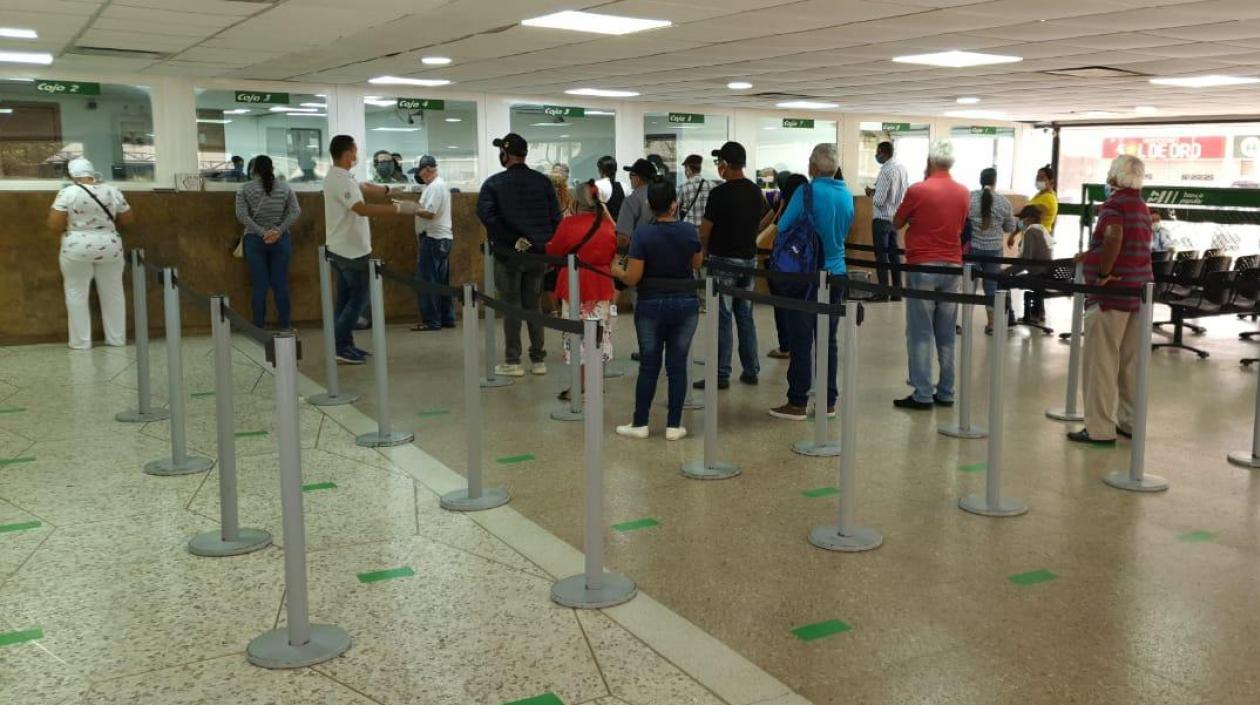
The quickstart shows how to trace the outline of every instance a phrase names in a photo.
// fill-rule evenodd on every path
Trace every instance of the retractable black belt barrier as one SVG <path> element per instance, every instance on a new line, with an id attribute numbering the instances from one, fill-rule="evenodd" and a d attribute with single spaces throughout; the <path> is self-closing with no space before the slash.
<path id="1" fill-rule="evenodd" d="M 461 296 L 463 291 L 459 288 L 425 281 L 393 271 L 382 264 L 377 266 L 377 271 L 382 277 L 411 288 L 418 293 L 452 298 Z"/>
<path id="2" fill-rule="evenodd" d="M 973 275 L 979 278 L 991 280 L 1006 288 L 1014 288 L 1035 291 L 1053 291 L 1069 293 L 1076 293 L 1113 298 L 1123 298 L 1142 299 L 1142 289 L 1138 287 L 1126 286 L 1103 286 L 1080 284 L 1063 280 L 1048 279 L 1043 277 L 1027 275 L 1008 275 L 997 273 L 987 273 L 977 270 Z"/>
<path id="3" fill-rule="evenodd" d="M 554 317 L 537 311 L 528 311 L 481 293 L 475 293 L 476 298 L 488 306 L 508 317 L 519 319 L 564 333 L 579 335 L 583 333 L 583 322 Z"/>

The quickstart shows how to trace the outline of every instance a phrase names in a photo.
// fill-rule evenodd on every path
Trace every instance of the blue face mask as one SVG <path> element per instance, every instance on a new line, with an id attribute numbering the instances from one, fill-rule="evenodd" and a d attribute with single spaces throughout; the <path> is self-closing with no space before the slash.
<path id="1" fill-rule="evenodd" d="M 880 156 L 881 155 L 875 155 L 875 160 L 878 164 L 883 165 L 887 160 L 887 159 Z"/>
<path id="2" fill-rule="evenodd" d="M 1110 184 L 1104 184 L 1104 190 L 1105 198 L 1110 199 L 1117 189 Z"/>

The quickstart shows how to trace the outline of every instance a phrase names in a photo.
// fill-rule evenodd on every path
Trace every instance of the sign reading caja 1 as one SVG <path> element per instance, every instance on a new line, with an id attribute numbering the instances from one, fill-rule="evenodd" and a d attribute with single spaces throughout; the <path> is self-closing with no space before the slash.
<path id="1" fill-rule="evenodd" d="M 399 98 L 396 104 L 397 109 L 404 110 L 426 110 L 445 111 L 444 100 L 434 99 Z"/>
<path id="2" fill-rule="evenodd" d="M 668 122 L 672 124 L 705 124 L 705 114 L 681 113 L 674 113 L 672 112 L 668 114 Z"/>
<path id="3" fill-rule="evenodd" d="M 815 121 L 812 119 L 806 119 L 784 118 L 782 121 L 782 127 L 786 129 L 813 129 L 815 126 Z"/>
<path id="4" fill-rule="evenodd" d="M 101 88 L 99 83 L 41 80 L 35 84 L 36 91 L 57 95 L 101 95 Z"/>
<path id="5" fill-rule="evenodd" d="M 585 117 L 585 109 L 580 107 L 557 106 L 551 105 L 543 105 L 543 112 L 547 115 L 554 117 Z"/>
<path id="6" fill-rule="evenodd" d="M 280 93 L 253 91 L 234 91 L 235 97 L 235 102 L 239 103 L 254 104 L 277 104 L 284 105 L 290 102 L 290 93 Z"/>

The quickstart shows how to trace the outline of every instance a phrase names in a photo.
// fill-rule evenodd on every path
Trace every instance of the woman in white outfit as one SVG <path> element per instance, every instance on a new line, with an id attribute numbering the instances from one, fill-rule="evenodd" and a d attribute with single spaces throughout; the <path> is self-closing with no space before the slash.
<path id="1" fill-rule="evenodd" d="M 69 161 L 68 172 L 74 183 L 62 189 L 53 203 L 47 222 L 50 229 L 62 235 L 59 263 L 63 278 L 69 325 L 69 347 L 73 349 L 91 349 L 92 331 L 89 297 L 91 285 L 95 279 L 106 344 L 112 346 L 123 346 L 126 342 L 126 305 L 123 282 L 125 261 L 119 227 L 134 222 L 134 215 L 124 197 L 116 188 L 102 183 L 91 162 L 80 157 Z"/>

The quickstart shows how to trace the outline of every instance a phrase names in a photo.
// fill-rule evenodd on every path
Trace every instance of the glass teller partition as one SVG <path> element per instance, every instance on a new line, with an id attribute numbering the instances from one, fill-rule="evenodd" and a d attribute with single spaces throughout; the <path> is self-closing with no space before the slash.
<path id="1" fill-rule="evenodd" d="M 715 180 L 719 178 L 710 153 L 729 139 L 728 117 L 720 115 L 672 112 L 668 113 L 647 113 L 644 117 L 644 156 L 659 155 L 667 171 L 666 177 L 674 180 L 677 185 L 684 183 L 685 179 L 682 162 L 688 155 L 697 154 L 703 158 L 702 174 L 706 179 Z"/>
<path id="2" fill-rule="evenodd" d="M 612 110 L 584 108 L 573 106 L 529 105 L 514 105 L 510 112 L 510 130 L 526 139 L 529 145 L 528 166 L 548 173 L 556 163 L 569 166 L 571 180 L 597 178 L 596 162 L 603 155 L 616 155 L 615 128 L 615 114 Z"/>
<path id="3" fill-rule="evenodd" d="M 207 182 L 239 182 L 249 180 L 243 170 L 253 156 L 264 154 L 272 158 L 277 176 L 295 183 L 322 181 L 331 162 L 326 149 L 330 138 L 327 115 L 327 98 L 322 95 L 259 91 L 198 89 L 196 99 L 198 163 L 199 172 Z"/>
<path id="4" fill-rule="evenodd" d="M 401 98 L 382 96 L 370 96 L 364 99 L 366 139 L 359 159 L 369 164 L 376 152 L 383 151 L 401 155 L 403 172 L 407 181 L 414 182 L 414 170 L 419 157 L 429 155 L 436 158 L 441 176 L 450 186 L 471 191 L 478 185 L 477 160 L 477 107 L 475 102 L 419 98 Z M 376 181 L 381 179 L 374 170 L 372 176 Z"/>

